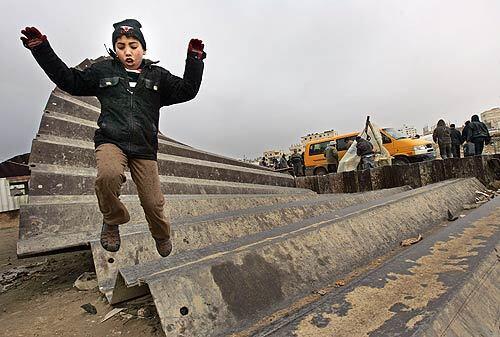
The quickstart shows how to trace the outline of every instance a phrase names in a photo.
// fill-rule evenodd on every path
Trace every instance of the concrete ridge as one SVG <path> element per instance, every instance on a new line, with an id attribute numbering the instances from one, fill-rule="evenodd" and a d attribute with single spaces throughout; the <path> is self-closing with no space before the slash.
<path id="1" fill-rule="evenodd" d="M 30 205 L 53 205 L 77 203 L 82 204 L 88 203 L 93 204 L 97 204 L 97 197 L 94 195 L 61 195 L 57 196 L 36 196 L 30 197 Z M 248 199 L 248 194 L 164 194 L 164 197 L 168 200 L 186 200 L 209 199 Z M 294 196 L 302 194 L 300 193 L 288 193 L 285 192 L 277 194 L 253 194 L 250 196 L 254 199 L 262 198 L 262 199 Z M 137 195 L 131 195 L 123 194 L 119 198 L 124 202 L 139 202 L 139 199 Z M 317 196 L 317 194 L 307 189 L 298 189 L 305 194 L 313 196 Z M 336 194 L 340 196 L 344 194 Z"/>
<path id="2" fill-rule="evenodd" d="M 77 96 L 72 96 L 61 90 L 53 90 L 51 95 L 64 100 L 80 106 L 96 112 L 100 115 L 101 110 L 100 108 L 86 102 L 77 98 Z"/>
<path id="3" fill-rule="evenodd" d="M 404 188 L 398 188 L 393 190 L 379 191 L 362 194 L 326 195 L 281 202 L 239 209 L 235 209 L 172 220 L 174 250 L 172 256 L 188 250 L 193 250 L 216 244 L 284 225 L 291 222 L 316 216 L 356 204 L 360 204 L 386 196 L 402 192 Z M 145 221 L 142 227 L 134 227 L 135 231 L 121 235 L 122 247 L 118 253 L 111 253 L 102 249 L 99 241 L 92 241 L 91 245 L 99 283 L 104 293 L 112 290 L 118 269 L 127 266 L 131 266 L 161 258 L 157 252 Z M 112 295 L 108 294 L 109 299 Z"/>
<path id="4" fill-rule="evenodd" d="M 55 162 L 61 162 L 65 165 L 80 164 L 77 166 L 91 167 L 95 167 L 94 148 L 93 142 L 81 140 L 64 138 L 45 134 L 41 134 L 33 142 L 33 146 L 35 150 L 30 158 L 30 164 L 36 164 L 40 162 L 44 164 L 51 164 Z M 217 162 L 173 155 L 158 153 L 158 162 L 160 171 L 162 162 L 167 162 L 175 164 L 179 164 L 196 166 L 201 168 L 208 167 L 216 169 L 221 169 L 229 171 L 236 171 L 245 173 L 257 174 L 263 176 L 276 177 L 285 180 L 293 181 L 293 177 L 287 174 L 243 166 L 239 166 Z M 39 148 L 47 150 L 49 144 L 54 146 L 60 148 L 57 152 L 60 158 L 42 156 Z M 77 149 L 81 149 L 78 152 L 78 157 L 66 155 L 73 153 L 77 153 Z M 56 148 L 48 150 L 50 152 L 56 152 Z M 84 151 L 89 152 L 84 155 Z"/>
<path id="5" fill-rule="evenodd" d="M 98 97 L 92 96 L 72 96 L 68 94 L 68 93 L 56 86 L 53 90 L 54 93 L 62 95 L 69 96 L 75 99 L 99 108 L 100 108 L 100 103 L 97 98 Z"/>
<path id="6" fill-rule="evenodd" d="M 370 272 L 354 280 L 346 287 L 326 294 L 318 300 L 285 317 L 279 319 L 253 333 L 252 337 L 272 337 L 327 335 L 349 337 L 354 334 L 376 336 L 493 336 L 498 329 L 498 298 L 500 291 L 498 280 L 500 273 L 497 254 L 499 234 L 498 217 L 500 213 L 500 201 L 496 198 L 469 214 L 425 238 L 417 245 L 409 247 Z"/>
<path id="7" fill-rule="evenodd" d="M 452 185 L 458 181 L 454 180 L 430 186 L 423 189 L 419 189 L 411 190 L 388 196 L 363 204 L 362 207 L 358 205 L 345 208 L 338 212 L 334 212 L 307 219 L 303 222 L 288 224 L 278 228 L 267 231 L 267 233 L 260 233 L 256 236 L 244 241 L 248 241 L 239 248 L 233 248 L 239 251 L 247 249 L 259 244 L 267 244 L 275 240 L 279 240 L 286 236 L 294 236 L 306 231 L 309 232 L 318 230 L 326 225 L 352 217 L 362 213 L 367 213 L 381 207 L 393 204 L 393 203 L 409 199 L 416 195 L 420 195 L 448 185 Z M 145 277 L 138 277 L 127 280 L 127 277 L 124 277 L 127 284 L 132 285 L 136 283 L 180 268 L 180 266 L 171 266 L 176 264 L 170 259 L 167 261 L 162 259 L 161 262 L 165 262 L 166 267 L 163 271 L 156 268 L 155 272 L 150 274 L 144 273 Z M 212 256 L 206 257 L 196 262 L 205 262 L 210 258 L 218 258 L 222 255 L 215 250 Z M 143 268 L 147 269 L 146 264 L 139 267 L 134 267 L 134 274 L 139 274 L 136 269 Z M 126 276 L 128 269 L 123 270 Z M 267 238 L 262 241 L 262 237 Z M 240 245 L 231 245 L 235 247 Z"/>
<path id="8" fill-rule="evenodd" d="M 218 245 L 179 254 L 166 259 L 121 269 L 113 294 L 113 303 L 151 291 L 165 331 L 179 334 L 182 330 L 184 336 L 214 336 L 225 335 L 246 328 L 266 315 L 285 307 L 298 298 L 335 280 L 354 268 L 364 265 L 375 258 L 388 252 L 402 240 L 440 222 L 445 216 L 448 209 L 458 209 L 464 203 L 475 199 L 474 190 L 482 186 L 476 179 L 450 181 L 405 192 L 330 214 L 312 218 Z"/>
<path id="9" fill-rule="evenodd" d="M 81 118 L 67 114 L 63 114 L 59 112 L 53 112 L 46 110 L 45 109 L 43 118 L 55 119 L 63 121 L 74 124 L 81 125 L 93 128 L 93 129 L 97 129 L 98 127 L 96 121 Z"/>
<path id="10" fill-rule="evenodd" d="M 250 188 L 255 188 L 280 191 L 281 193 L 288 192 L 292 193 L 295 191 L 298 193 L 311 190 L 300 188 L 271 185 L 249 183 L 230 181 L 204 179 L 187 177 L 174 176 L 160 175 L 160 181 L 163 183 L 177 183 L 192 184 L 192 183 L 224 187 L 225 186 L 245 187 Z M 87 177 L 94 179 L 96 175 L 97 171 L 95 168 L 86 168 L 73 166 L 45 164 L 37 164 L 30 169 L 33 172 L 41 173 L 45 172 L 54 175 L 67 175 Z M 130 173 L 126 171 L 125 174 L 128 180 L 131 181 Z M 212 193 L 203 193 L 206 194 L 214 194 Z M 123 194 L 127 194 L 125 190 Z"/>
<path id="11" fill-rule="evenodd" d="M 93 121 L 57 112 L 47 112 L 43 115 L 38 134 L 38 139 L 48 140 L 60 144 L 72 144 L 74 140 L 88 142 L 91 144 L 83 144 L 83 148 L 88 148 L 93 147 L 93 141 L 94 133 L 97 128 L 97 124 Z M 160 138 L 158 139 L 159 153 L 162 153 L 176 156 L 221 163 L 261 170 L 261 171 L 272 172 L 272 170 L 262 167 L 224 156 L 219 155 L 202 150 L 171 140 Z"/>
<path id="12" fill-rule="evenodd" d="M 89 241 L 93 240 L 99 232 L 102 216 L 99 211 L 96 198 L 92 195 L 82 196 L 77 196 L 75 201 L 72 196 L 65 197 L 58 195 L 54 197 L 45 196 L 36 198 L 28 205 L 21 207 L 18 251 L 19 258 L 50 253 L 69 248 L 87 249 Z M 253 196 L 235 195 L 193 195 L 189 196 L 181 195 L 167 196 L 167 202 L 165 206 L 165 212 L 174 222 L 180 219 L 197 217 L 216 212 L 222 212 L 233 209 L 249 208 L 276 203 L 312 198 L 317 195 L 307 190 L 292 193 L 270 194 Z M 130 223 L 122 227 L 122 234 L 137 230 L 132 228 L 134 223 L 145 223 L 144 214 L 137 196 L 128 195 L 121 198 L 129 211 L 131 218 Z M 74 223 L 81 224 L 75 228 Z M 142 229 L 147 231 L 147 225 Z M 58 235 L 54 236 L 55 231 Z"/>

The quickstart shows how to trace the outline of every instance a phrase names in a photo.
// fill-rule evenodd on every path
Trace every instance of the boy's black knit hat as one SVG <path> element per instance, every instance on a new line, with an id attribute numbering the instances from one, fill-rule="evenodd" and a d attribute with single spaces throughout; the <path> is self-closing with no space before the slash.
<path id="1" fill-rule="evenodd" d="M 115 44 L 117 40 L 120 36 L 124 35 L 128 37 L 133 37 L 139 40 L 144 50 L 146 50 L 146 43 L 143 35 L 140 29 L 143 26 L 137 20 L 133 19 L 126 19 L 117 23 L 113 24 L 114 30 L 112 36 L 113 50 L 115 50 Z"/>

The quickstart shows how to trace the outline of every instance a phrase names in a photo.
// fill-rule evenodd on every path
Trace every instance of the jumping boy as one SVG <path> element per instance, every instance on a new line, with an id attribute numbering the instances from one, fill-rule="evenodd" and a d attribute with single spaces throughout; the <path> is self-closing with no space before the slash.
<path id="1" fill-rule="evenodd" d="M 103 222 L 100 241 L 104 249 L 113 252 L 118 251 L 120 244 L 119 225 L 127 223 L 130 219 L 129 213 L 119 198 L 121 186 L 125 181 L 124 169 L 128 166 L 133 180 L 137 187 L 138 195 L 159 254 L 165 258 L 171 253 L 172 247 L 169 222 L 163 213 L 164 199 L 159 179 L 157 161 L 159 112 L 161 107 L 184 102 L 194 98 L 200 87 L 206 54 L 201 40 L 193 39 L 189 42 L 185 70 L 183 78 L 179 78 L 151 61 L 143 58 L 146 50 L 146 42 L 140 29 L 141 25 L 137 20 L 127 19 L 113 25 L 112 41 L 114 51 L 109 50 L 112 58 L 96 63 L 82 71 L 68 67 L 55 53 L 48 42 L 47 37 L 34 27 L 27 27 L 23 30 L 21 39 L 25 47 L 29 49 L 38 63 L 48 76 L 58 87 L 72 95 L 81 96 L 96 96 L 101 104 L 101 112 L 97 122 L 98 126 L 94 137 L 97 172 L 95 188 L 100 210 L 103 215 Z"/>

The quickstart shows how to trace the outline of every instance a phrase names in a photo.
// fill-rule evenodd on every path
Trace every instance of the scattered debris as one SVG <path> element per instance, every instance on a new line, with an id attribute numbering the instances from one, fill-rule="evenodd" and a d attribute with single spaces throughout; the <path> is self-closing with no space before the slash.
<path id="1" fill-rule="evenodd" d="M 479 205 L 477 204 L 464 204 L 463 207 L 464 210 L 471 210 L 479 207 Z"/>
<path id="2" fill-rule="evenodd" d="M 323 289 L 318 289 L 320 290 L 315 290 L 314 289 L 313 294 L 317 294 L 321 296 L 323 296 L 327 294 L 327 291 Z"/>
<path id="3" fill-rule="evenodd" d="M 337 287 L 341 287 L 346 285 L 344 284 L 346 284 L 344 280 L 338 280 L 335 282 L 335 286 Z"/>
<path id="4" fill-rule="evenodd" d="M 153 309 L 152 311 L 150 307 L 141 307 L 143 308 L 139 308 L 137 312 L 137 316 L 143 318 L 150 318 L 154 316 L 154 314 Z"/>
<path id="5" fill-rule="evenodd" d="M 494 198 L 496 194 L 494 191 L 490 190 L 486 190 L 486 192 L 479 191 L 475 191 L 475 192 L 477 196 L 475 199 L 476 204 L 482 204 L 487 202 Z"/>
<path id="6" fill-rule="evenodd" d="M 459 214 L 461 215 L 458 217 L 463 218 L 467 215 L 463 214 Z"/>
<path id="7" fill-rule="evenodd" d="M 17 266 L 0 273 L 0 293 L 6 292 L 6 291 L 19 285 L 22 281 L 30 278 L 34 274 L 40 272 L 44 269 L 47 260 L 22 266 Z"/>
<path id="8" fill-rule="evenodd" d="M 46 284 L 50 283 L 55 280 L 58 279 L 58 275 L 54 275 L 56 276 L 53 276 L 47 280 L 42 282 L 42 285 L 46 285 Z"/>
<path id="9" fill-rule="evenodd" d="M 447 212 L 447 217 L 448 221 L 454 221 L 458 219 L 458 216 L 453 215 L 449 209 Z"/>
<path id="10" fill-rule="evenodd" d="M 75 287 L 79 290 L 80 290 L 84 291 L 93 289 L 97 287 L 98 285 L 96 277 L 96 274 L 92 272 L 84 272 L 84 273 L 80 275 L 74 283 L 74 287 Z"/>
<path id="11" fill-rule="evenodd" d="M 422 240 L 423 236 L 419 234 L 418 237 L 410 238 L 406 239 L 402 241 L 401 241 L 400 245 L 403 246 L 403 247 L 412 245 Z"/>
<path id="12" fill-rule="evenodd" d="M 132 319 L 133 317 L 134 319 L 134 315 L 124 312 L 120 312 L 120 316 L 125 319 L 128 320 Z"/>
<path id="13" fill-rule="evenodd" d="M 101 322 L 102 323 L 124 310 L 126 308 L 115 308 L 113 309 L 105 315 Z"/>
<path id="14" fill-rule="evenodd" d="M 92 304 L 88 303 L 81 305 L 82 310 L 83 309 L 88 313 L 93 315 L 97 314 L 97 309 Z"/>

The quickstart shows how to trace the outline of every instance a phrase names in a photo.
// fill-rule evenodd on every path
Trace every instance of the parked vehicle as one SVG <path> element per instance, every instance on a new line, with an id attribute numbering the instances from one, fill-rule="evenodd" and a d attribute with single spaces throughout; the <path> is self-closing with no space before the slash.
<path id="1" fill-rule="evenodd" d="M 412 138 L 392 128 L 385 128 L 380 130 L 382 136 L 383 144 L 393 158 L 393 165 L 404 165 L 415 162 L 435 159 L 436 155 L 432 142 L 427 140 Z M 335 140 L 337 144 L 337 148 L 340 160 L 353 142 L 358 134 L 357 132 L 345 134 L 312 141 L 306 144 L 304 158 L 306 169 L 306 175 L 323 175 L 327 173 L 327 165 L 324 156 L 324 151 L 330 141 Z"/>

